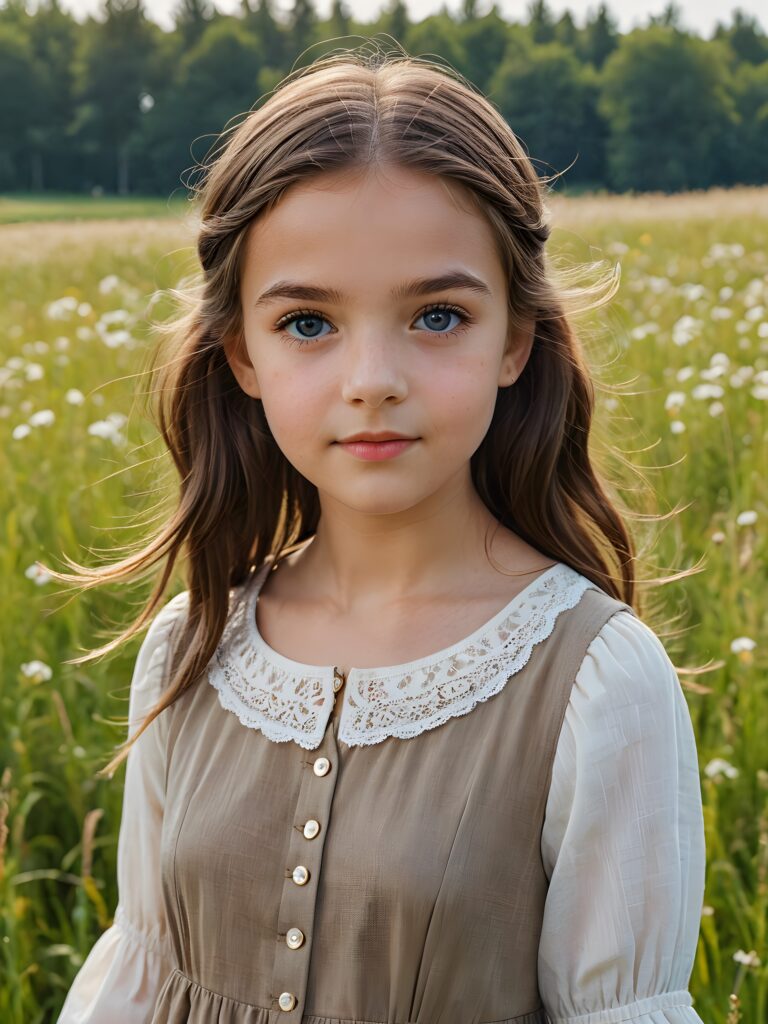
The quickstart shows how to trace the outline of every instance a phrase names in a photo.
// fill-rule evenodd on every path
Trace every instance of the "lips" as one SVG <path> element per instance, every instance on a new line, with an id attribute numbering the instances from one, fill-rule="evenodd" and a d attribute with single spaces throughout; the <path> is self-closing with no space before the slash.
<path id="1" fill-rule="evenodd" d="M 342 444 L 355 442 L 378 443 L 389 441 L 405 440 L 404 441 L 414 440 L 415 438 L 411 436 L 393 432 L 383 432 L 379 433 L 369 432 L 364 432 L 351 435 L 337 442 Z"/>
<path id="2" fill-rule="evenodd" d="M 398 437 L 398 438 L 375 441 L 358 440 L 337 442 L 342 449 L 358 459 L 377 462 L 394 458 L 412 446 L 418 439 Z"/>

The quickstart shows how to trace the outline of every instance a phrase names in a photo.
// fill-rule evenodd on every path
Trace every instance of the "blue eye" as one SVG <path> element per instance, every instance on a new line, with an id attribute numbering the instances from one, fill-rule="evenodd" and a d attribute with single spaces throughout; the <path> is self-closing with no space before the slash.
<path id="1" fill-rule="evenodd" d="M 428 330 L 432 333 L 449 333 L 453 331 L 458 324 L 454 324 L 453 328 L 449 328 L 451 315 L 457 317 L 460 323 L 465 317 L 452 307 L 444 306 L 435 306 L 420 314 L 420 318 L 423 317 L 429 325 Z M 434 327 L 435 331 L 430 330 Z"/>
<path id="2" fill-rule="evenodd" d="M 276 323 L 275 330 L 301 345 L 320 340 L 332 332 L 318 333 L 321 323 L 329 324 L 328 320 L 317 311 L 306 309 L 287 314 Z M 437 335 L 458 333 L 457 328 L 464 331 L 475 319 L 459 307 L 444 303 L 434 303 L 419 314 L 416 320 L 424 318 L 428 326 L 421 330 Z M 286 329 L 295 324 L 300 332 L 297 336 Z M 450 325 L 450 320 L 453 315 L 464 326 L 459 328 L 459 324 Z M 309 329 L 309 333 L 301 333 Z"/>
<path id="3" fill-rule="evenodd" d="M 300 311 L 281 321 L 278 326 L 283 329 L 294 324 L 300 325 L 303 331 L 309 323 L 311 332 L 312 329 L 312 322 L 315 321 L 315 328 L 319 322 L 329 323 L 319 314 L 309 311 Z M 309 333 L 311 334 L 288 335 L 292 338 L 302 344 L 316 340 L 325 336 L 317 333 Z"/>

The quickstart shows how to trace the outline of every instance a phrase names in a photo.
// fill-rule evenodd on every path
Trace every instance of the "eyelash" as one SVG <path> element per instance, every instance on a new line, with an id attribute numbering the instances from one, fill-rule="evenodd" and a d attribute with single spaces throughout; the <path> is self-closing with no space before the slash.
<path id="1" fill-rule="evenodd" d="M 285 339 L 302 346 L 306 344 L 323 340 L 327 335 L 316 338 L 298 338 L 281 329 L 297 320 L 307 317 L 312 317 L 329 322 L 325 316 L 315 310 L 307 309 L 301 309 L 285 315 L 275 324 L 274 330 Z M 450 311 L 461 317 L 463 321 L 463 326 L 440 332 L 426 332 L 439 337 L 458 334 L 464 332 L 476 319 L 460 307 L 449 303 L 432 303 L 419 311 L 416 315 L 416 319 L 437 309 Z"/>

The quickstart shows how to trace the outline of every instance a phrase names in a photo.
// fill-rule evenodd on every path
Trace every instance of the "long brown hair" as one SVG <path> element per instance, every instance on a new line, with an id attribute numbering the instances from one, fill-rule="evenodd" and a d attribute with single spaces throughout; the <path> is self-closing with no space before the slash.
<path id="1" fill-rule="evenodd" d="M 507 278 L 511 327 L 535 319 L 533 350 L 513 388 L 500 388 L 490 428 L 470 463 L 476 491 L 497 520 L 548 557 L 569 564 L 613 596 L 637 608 L 636 550 L 624 519 L 632 515 L 594 469 L 588 449 L 596 390 L 570 317 L 608 302 L 619 286 L 614 267 L 600 273 L 597 284 L 578 286 L 575 281 L 601 264 L 556 271 L 544 251 L 551 228 L 544 187 L 522 145 L 497 109 L 453 69 L 400 53 L 369 52 L 364 48 L 324 56 L 287 76 L 265 102 L 228 131 L 198 184 L 200 219 L 197 249 L 203 278 L 173 292 L 181 308 L 173 319 L 154 325 L 162 337 L 151 366 L 154 417 L 179 474 L 179 502 L 166 522 L 112 564 L 88 568 L 64 556 L 76 575 L 49 571 L 58 579 L 88 587 L 152 573 L 156 563 L 163 563 L 148 601 L 134 622 L 114 640 L 71 662 L 80 663 L 108 652 L 137 633 L 159 609 L 179 555 L 185 555 L 188 609 L 167 688 L 135 734 L 98 774 L 112 774 L 142 731 L 200 677 L 215 652 L 228 614 L 230 588 L 244 582 L 254 567 L 313 536 L 321 513 L 316 488 L 287 461 L 269 430 L 261 403 L 241 391 L 225 357 L 222 340 L 242 333 L 239 272 L 247 229 L 293 185 L 325 171 L 380 162 L 416 168 L 461 184 L 490 223 Z M 170 357 L 158 365 L 160 351 Z"/>

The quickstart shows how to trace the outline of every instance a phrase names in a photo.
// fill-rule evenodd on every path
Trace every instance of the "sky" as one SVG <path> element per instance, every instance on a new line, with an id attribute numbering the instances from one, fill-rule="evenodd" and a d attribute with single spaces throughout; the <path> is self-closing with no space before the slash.
<path id="1" fill-rule="evenodd" d="M 738 0 L 732 3 L 721 0 L 676 0 L 682 12 L 681 20 L 684 27 L 708 39 L 718 21 L 730 24 L 731 12 L 738 7 L 745 13 L 756 17 L 763 31 L 768 31 L 768 17 L 765 0 Z M 645 25 L 650 15 L 659 15 L 666 6 L 666 0 L 605 0 L 621 32 L 626 32 L 639 25 Z M 583 24 L 588 11 L 598 9 L 599 0 L 549 0 L 548 6 L 557 16 L 570 9 L 577 26 Z M 458 11 L 460 4 L 457 0 L 405 0 L 411 19 L 417 21 L 439 10 L 445 4 L 450 12 Z M 150 18 L 165 28 L 170 28 L 172 24 L 171 14 L 178 4 L 178 0 L 145 0 L 144 8 Z M 371 21 L 383 7 L 388 5 L 386 0 L 346 0 L 346 5 L 356 19 Z M 505 19 L 512 21 L 527 21 L 528 0 L 497 0 L 497 8 Z M 100 0 L 60 0 L 61 7 L 72 12 L 79 21 L 90 14 L 97 15 L 102 7 Z M 215 7 L 226 14 L 240 9 L 240 0 L 215 0 Z M 322 17 L 330 11 L 331 0 L 316 0 L 315 6 Z M 279 11 L 288 9 L 293 5 L 285 0 L 276 0 L 275 8 Z M 491 0 L 480 0 L 479 9 L 481 13 L 491 8 Z"/>

